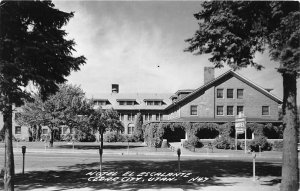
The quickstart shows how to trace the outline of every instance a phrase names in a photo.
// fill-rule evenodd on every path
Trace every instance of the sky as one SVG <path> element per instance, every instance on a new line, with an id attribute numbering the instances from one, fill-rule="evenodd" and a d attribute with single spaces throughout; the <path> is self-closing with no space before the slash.
<path id="1" fill-rule="evenodd" d="M 111 93 L 111 84 L 120 84 L 120 93 L 174 93 L 180 89 L 194 89 L 203 85 L 203 71 L 205 66 L 214 66 L 208 61 L 209 55 L 197 55 L 183 51 L 188 45 L 184 40 L 193 36 L 198 27 L 197 20 L 192 16 L 201 9 L 200 2 L 173 1 L 129 1 L 123 2 L 109 1 L 53 1 L 56 8 L 66 12 L 74 11 L 74 16 L 64 28 L 68 34 L 66 38 L 76 40 L 74 56 L 84 55 L 87 59 L 86 64 L 82 66 L 80 71 L 72 72 L 68 79 L 69 83 L 79 85 L 85 91 L 88 98 L 96 98 L 103 93 Z M 267 53 L 256 55 L 255 61 L 265 67 L 262 71 L 258 71 L 251 67 L 237 71 L 240 74 L 264 88 L 273 88 L 272 93 L 279 98 L 283 98 L 282 77 L 276 70 L 279 64 L 270 60 Z M 229 70 L 228 66 L 221 69 L 214 69 L 216 77 Z M 297 101 L 300 97 L 300 86 L 298 79 L 297 88 Z"/>

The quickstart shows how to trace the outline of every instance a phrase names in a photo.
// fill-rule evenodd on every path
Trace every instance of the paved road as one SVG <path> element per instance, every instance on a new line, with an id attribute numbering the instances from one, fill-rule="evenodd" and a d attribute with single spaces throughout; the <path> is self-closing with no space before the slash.
<path id="1" fill-rule="evenodd" d="M 120 183 L 116 184 L 110 183 L 91 183 L 87 181 L 86 173 L 99 169 L 99 155 L 95 152 L 89 152 L 81 153 L 80 151 L 72 152 L 27 152 L 25 158 L 25 176 L 21 176 L 22 164 L 22 154 L 17 149 L 15 152 L 15 166 L 17 175 L 16 190 L 85 190 L 94 190 L 107 189 L 118 190 L 122 188 L 124 190 L 152 190 L 152 188 L 156 190 L 187 190 L 186 188 L 193 190 L 197 190 L 205 188 L 205 190 L 254 190 L 251 188 L 267 190 L 278 190 L 278 178 L 280 178 L 280 173 L 281 159 L 277 157 L 274 158 L 258 156 L 257 160 L 257 174 L 261 179 L 257 182 L 252 182 L 252 156 L 247 154 L 227 156 L 207 155 L 189 155 L 181 157 L 181 170 L 192 173 L 191 177 L 210 177 L 210 182 L 201 184 L 189 184 L 185 181 L 161 184 L 160 182 L 152 183 Z M 119 153 L 104 153 L 103 159 L 104 171 L 116 171 L 124 173 L 128 171 L 139 172 L 176 172 L 178 166 L 177 157 L 174 153 L 168 153 L 164 155 L 158 153 L 149 155 L 130 153 L 123 153 L 123 155 Z M 0 165 L 2 166 L 4 157 L 0 157 Z"/>
<path id="2" fill-rule="evenodd" d="M 95 163 L 99 162 L 99 155 L 96 153 L 81 153 L 77 152 L 73 153 L 72 152 L 64 153 L 37 152 L 36 152 L 30 152 L 25 155 L 25 171 L 38 170 L 56 170 L 62 167 L 70 166 L 78 164 L 84 164 Z M 103 154 L 103 162 L 110 161 L 152 161 L 156 162 L 171 161 L 177 161 L 178 157 L 174 154 L 170 153 L 166 155 L 142 155 L 144 154 L 137 155 L 133 153 L 121 155 L 122 154 Z M 252 162 L 252 155 L 243 155 L 239 157 L 234 156 L 230 157 L 226 156 L 211 157 L 210 155 L 191 155 L 189 156 L 181 156 L 180 160 L 186 162 L 190 160 L 199 160 L 199 162 L 207 160 L 215 160 L 230 161 L 234 160 L 248 162 Z M 22 161 L 23 157 L 20 152 L 15 152 L 15 165 L 16 173 L 20 173 L 22 170 Z M 277 164 L 281 164 L 281 158 L 267 158 L 258 156 L 255 162 L 265 162 Z M 3 166 L 3 157 L 0 157 L 0 166 Z"/>

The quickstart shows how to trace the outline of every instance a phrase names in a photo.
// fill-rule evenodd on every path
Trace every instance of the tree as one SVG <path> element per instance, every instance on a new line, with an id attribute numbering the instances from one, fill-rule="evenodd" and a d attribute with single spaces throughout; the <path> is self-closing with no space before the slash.
<path id="1" fill-rule="evenodd" d="M 268 48 L 271 59 L 280 63 L 280 67 L 276 70 L 283 76 L 283 85 L 284 89 L 283 96 L 283 108 L 284 142 L 281 190 L 298 190 L 298 156 L 297 151 L 298 133 L 296 95 L 296 81 L 299 76 L 300 68 L 299 62 L 300 54 L 299 46 L 300 38 L 300 15 L 299 2 L 295 1 L 288 1 L 282 2 L 278 1 L 262 2 L 253 2 L 235 1 L 231 2 L 223 1 L 202 2 L 203 10 L 194 15 L 199 22 L 199 28 L 192 38 L 186 39 L 190 46 L 184 51 L 194 52 L 198 55 L 210 53 L 212 57 L 208 59 L 218 68 L 223 67 L 224 63 L 235 69 L 245 68 L 249 65 L 254 67 L 259 70 L 263 68 L 263 66 L 253 61 L 256 52 L 263 52 Z"/>
<path id="2" fill-rule="evenodd" d="M 103 134 L 107 131 L 123 131 L 124 129 L 119 119 L 119 117 L 116 111 L 112 109 L 106 110 L 100 108 L 95 110 L 90 114 L 89 119 L 89 124 L 91 128 L 99 133 L 100 147 L 99 146 L 100 158 L 100 173 L 102 173 L 102 165 L 103 145 Z"/>
<path id="3" fill-rule="evenodd" d="M 73 71 L 78 71 L 80 66 L 86 62 L 84 56 L 74 57 L 72 54 L 75 44 L 74 40 L 66 40 L 65 37 L 67 33 L 61 29 L 73 16 L 73 13 L 67 13 L 54 8 L 54 4 L 49 1 L 1 1 L 0 5 L 0 90 L 1 94 L 0 107 L 3 117 L 5 135 L 4 190 L 14 190 L 14 162 L 12 142 L 12 104 L 19 105 L 30 96 L 30 89 L 26 88 L 30 84 L 37 86 L 40 90 L 44 98 L 58 90 L 57 84 L 64 83 L 68 75 Z"/>
<path id="4" fill-rule="evenodd" d="M 44 102 L 41 96 L 36 95 L 33 102 L 28 102 L 22 107 L 24 112 L 20 113 L 20 117 L 16 120 L 20 124 L 30 126 L 47 126 L 50 131 L 50 142 L 49 146 L 53 148 L 54 134 L 54 130 L 59 129 L 62 125 L 66 125 L 70 128 L 74 128 L 78 129 L 86 126 L 87 122 L 87 117 L 84 116 L 88 115 L 92 110 L 92 105 L 85 99 L 84 94 L 81 88 L 77 86 L 69 85 L 64 84 L 59 86 L 59 90 L 56 94 L 49 96 Z"/>
<path id="5" fill-rule="evenodd" d="M 141 112 L 137 113 L 137 117 L 136 118 L 134 130 L 133 134 L 136 139 L 136 141 L 143 141 L 143 117 L 141 113 L 139 113 Z"/>

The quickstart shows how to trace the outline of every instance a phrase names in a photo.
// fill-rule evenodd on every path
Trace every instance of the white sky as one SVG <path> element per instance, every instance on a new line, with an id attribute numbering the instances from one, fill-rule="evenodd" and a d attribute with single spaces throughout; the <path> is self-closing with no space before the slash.
<path id="1" fill-rule="evenodd" d="M 74 11 L 75 15 L 70 21 L 65 28 L 68 34 L 67 38 L 74 39 L 77 44 L 75 48 L 78 51 L 73 55 L 83 55 L 87 58 L 87 62 L 78 72 L 74 72 L 68 77 L 69 83 L 80 85 L 88 97 L 92 97 L 97 98 L 98 93 L 111 93 L 111 84 L 116 83 L 120 84 L 120 92 L 125 93 L 174 93 L 179 89 L 191 89 L 200 87 L 203 83 L 203 70 L 204 66 L 213 66 L 208 60 L 209 55 L 196 56 L 191 53 L 182 51 L 189 45 L 183 41 L 188 38 L 192 37 L 197 28 L 197 21 L 192 15 L 201 9 L 200 2 L 172 2 L 168 1 L 160 2 L 156 1 L 140 2 L 129 1 L 125 2 L 81 1 L 54 1 L 56 8 L 68 12 Z M 275 69 L 279 65 L 269 60 L 267 53 L 256 55 L 256 61 L 266 67 L 261 71 L 257 71 L 253 68 L 241 69 L 239 73 L 257 84 L 265 88 L 273 88 L 272 93 L 282 99 L 283 92 L 281 75 Z M 217 76 L 230 69 L 226 67 L 214 70 Z M 297 89 L 298 87 L 298 101 L 300 97 L 299 93 L 300 87 L 298 79 Z"/>

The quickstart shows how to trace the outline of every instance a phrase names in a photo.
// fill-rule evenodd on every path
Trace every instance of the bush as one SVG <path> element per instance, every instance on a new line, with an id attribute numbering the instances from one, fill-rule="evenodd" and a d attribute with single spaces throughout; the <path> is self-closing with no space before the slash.
<path id="1" fill-rule="evenodd" d="M 41 141 L 44 141 L 49 142 L 50 140 L 50 135 L 41 135 Z"/>
<path id="2" fill-rule="evenodd" d="M 96 136 L 93 134 L 89 132 L 77 131 L 75 135 L 75 141 L 84 142 L 95 142 L 96 140 Z"/>
<path id="3" fill-rule="evenodd" d="M 127 142 L 128 138 L 127 140 L 128 136 L 130 136 L 130 141 L 128 142 L 134 142 L 133 136 L 131 135 L 122 134 L 118 132 L 114 131 L 112 132 L 107 132 L 105 133 L 103 138 L 104 140 L 104 142 Z"/>
<path id="4" fill-rule="evenodd" d="M 261 151 L 267 151 L 272 149 L 272 145 L 267 141 L 266 137 L 262 136 L 257 136 L 259 137 L 255 137 L 254 140 L 251 141 L 249 147 L 251 150 L 252 151 L 258 152 L 259 150 L 259 146 L 261 147 Z"/>
<path id="5" fill-rule="evenodd" d="M 199 138 L 195 136 L 191 136 L 193 137 L 189 137 L 189 139 L 183 143 L 183 147 L 184 147 L 190 150 L 193 148 L 193 149 L 195 153 L 195 148 L 199 148 L 203 147 L 203 145 Z"/>
<path id="6" fill-rule="evenodd" d="M 64 141 L 68 142 L 72 141 L 73 138 L 71 134 L 69 132 L 68 134 L 62 135 L 61 136 L 61 140 Z"/>
<path id="7" fill-rule="evenodd" d="M 106 132 L 103 137 L 103 141 L 106 142 L 117 142 L 117 133 L 115 132 Z"/>
<path id="8" fill-rule="evenodd" d="M 283 149 L 283 141 L 274 141 L 273 145 L 272 149 L 273 147 L 273 150 L 278 151 L 282 151 Z"/>
<path id="9" fill-rule="evenodd" d="M 216 138 L 213 144 L 216 148 L 221 149 L 230 149 L 235 147 L 235 140 L 233 138 L 221 136 L 221 137 Z"/>
<path id="10" fill-rule="evenodd" d="M 123 134 L 122 137 L 122 141 L 120 142 L 136 142 L 136 136 L 128 134 Z"/>

